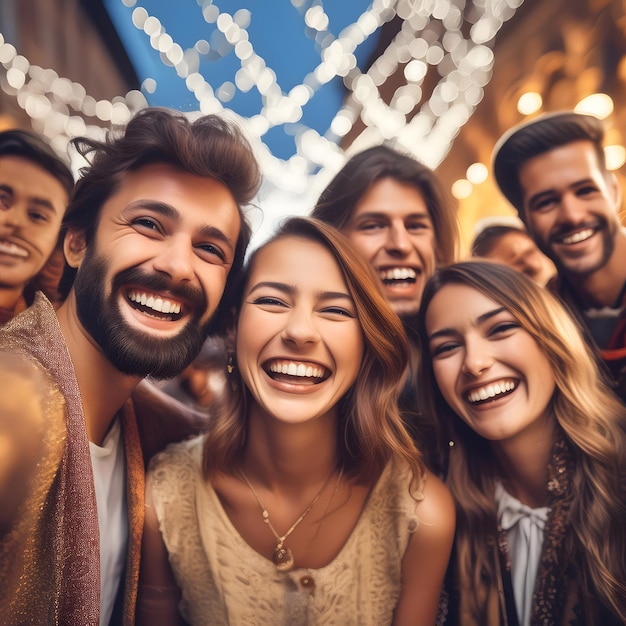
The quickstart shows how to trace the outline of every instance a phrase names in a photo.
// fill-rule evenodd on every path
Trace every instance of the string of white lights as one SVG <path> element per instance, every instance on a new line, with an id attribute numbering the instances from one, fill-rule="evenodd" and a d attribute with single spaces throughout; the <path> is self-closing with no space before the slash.
<path id="1" fill-rule="evenodd" d="M 321 62 L 287 93 L 280 86 L 276 73 L 256 51 L 247 31 L 252 15 L 246 8 L 229 15 L 212 0 L 198 0 L 198 8 L 206 24 L 215 26 L 208 40 L 199 40 L 187 50 L 173 39 L 159 19 L 137 4 L 139 0 L 120 0 L 130 10 L 131 23 L 146 35 L 164 64 L 173 68 L 197 101 L 200 113 L 233 113 L 227 106 L 237 93 L 256 89 L 262 101 L 258 113 L 248 118 L 238 118 L 254 142 L 267 182 L 287 192 L 300 193 L 309 188 L 316 170 L 315 186 L 322 186 L 347 158 L 337 143 L 361 121 L 365 128 L 352 143 L 350 152 L 387 140 L 395 142 L 434 168 L 445 157 L 455 136 L 482 99 L 484 88 L 491 78 L 493 53 L 490 47 L 503 23 L 511 18 L 524 0 L 375 0 L 355 21 L 336 35 L 330 31 L 330 21 L 321 1 L 291 0 L 292 5 L 300 12 L 306 34 L 315 40 Z M 114 126 L 124 124 L 138 110 L 148 105 L 144 94 L 153 93 L 158 86 L 152 77 L 145 80 L 141 89 L 110 100 L 95 101 L 81 85 L 59 76 L 53 69 L 34 66 L 0 35 L 0 63 L 6 73 L 0 75 L 0 87 L 31 117 L 34 129 L 48 137 L 57 150 L 64 152 L 70 138 L 77 135 L 101 136 L 104 131 L 96 119 Z M 340 76 L 349 94 L 324 134 L 302 125 L 303 108 L 310 103 L 321 86 Z M 356 48 L 394 17 L 402 20 L 401 28 L 385 50 L 366 72 L 357 67 Z M 298 124 L 295 136 L 295 154 L 285 161 L 274 156 L 263 140 L 270 128 Z M 233 52 L 240 64 L 231 81 L 212 86 L 199 71 L 203 59 L 216 60 Z M 402 70 L 405 79 L 385 103 L 381 90 L 389 78 Z"/>

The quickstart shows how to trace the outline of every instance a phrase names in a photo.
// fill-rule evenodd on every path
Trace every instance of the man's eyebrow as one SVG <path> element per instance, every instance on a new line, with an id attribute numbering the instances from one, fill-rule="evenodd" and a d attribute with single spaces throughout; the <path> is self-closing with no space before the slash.
<path id="1" fill-rule="evenodd" d="M 49 211 L 56 214 L 56 209 L 53 203 L 48 199 L 44 197 L 34 196 L 30 196 L 26 199 L 29 205 L 35 205 L 41 209 Z M 2 183 L 4 184 L 0 184 L 0 190 L 14 197 L 15 193 L 13 187 L 7 184 Z"/>
<path id="2" fill-rule="evenodd" d="M 476 319 L 476 324 L 479 325 L 501 313 L 506 310 L 505 307 L 499 307 L 480 315 Z M 452 328 L 443 328 L 432 333 L 428 338 L 430 341 L 435 338 L 442 336 L 448 336 L 453 335 L 457 332 Z"/>
<path id="3" fill-rule="evenodd" d="M 45 198 L 35 197 L 29 199 L 29 204 L 33 204 L 37 206 L 42 209 L 48 210 L 54 213 L 58 212 L 52 202 Z"/>
<path id="4" fill-rule="evenodd" d="M 129 204 L 124 210 L 135 210 L 142 208 L 157 213 L 170 220 L 179 221 L 183 218 L 180 211 L 172 205 L 162 202 L 151 200 L 142 200 L 140 199 Z M 219 240 L 234 249 L 235 245 L 231 238 L 226 235 L 223 231 L 216 227 L 205 223 L 199 230 L 199 233 L 202 237 L 206 237 Z"/>

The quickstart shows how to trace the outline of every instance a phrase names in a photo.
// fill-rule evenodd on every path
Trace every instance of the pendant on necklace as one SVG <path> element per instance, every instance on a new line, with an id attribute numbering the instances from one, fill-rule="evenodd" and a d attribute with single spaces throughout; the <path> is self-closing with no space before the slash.
<path id="1" fill-rule="evenodd" d="M 280 545 L 275 548 L 272 556 L 272 560 L 278 571 L 285 572 L 289 571 L 294 567 L 294 562 L 293 555 L 290 549 Z"/>

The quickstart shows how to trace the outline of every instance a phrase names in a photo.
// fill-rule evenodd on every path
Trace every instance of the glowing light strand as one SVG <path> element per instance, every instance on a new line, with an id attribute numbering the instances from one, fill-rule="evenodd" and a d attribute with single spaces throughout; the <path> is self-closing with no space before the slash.
<path id="1" fill-rule="evenodd" d="M 343 163 L 346 157 L 336 141 L 351 132 L 359 119 L 366 126 L 350 147 L 350 152 L 391 139 L 434 168 L 445 157 L 451 143 L 482 98 L 484 88 L 491 78 L 493 53 L 490 47 L 503 23 L 512 17 L 524 0 L 376 0 L 336 37 L 329 29 L 330 21 L 321 1 L 291 0 L 302 16 L 304 28 L 320 48 L 320 63 L 286 94 L 281 88 L 275 72 L 255 50 L 246 28 L 250 20 L 250 10 L 243 9 L 230 16 L 210 0 L 197 0 L 206 24 L 215 24 L 217 46 L 201 40 L 187 51 L 169 35 L 162 23 L 134 0 L 120 0 L 131 10 L 132 25 L 145 33 L 164 64 L 174 69 L 198 102 L 199 112 L 234 114 L 224 105 L 239 91 L 257 90 L 262 101 L 261 111 L 249 118 L 237 117 L 255 143 L 266 179 L 275 186 L 291 192 L 302 192 L 313 182 L 319 188 Z M 88 123 L 90 117 L 115 125 L 124 124 L 135 112 L 148 104 L 142 93 L 135 90 L 109 101 L 96 101 L 78 84 L 58 76 L 54 70 L 33 66 L 0 36 L 0 62 L 7 72 L 0 79 L 0 86 L 6 93 L 15 96 L 19 106 L 32 118 L 34 129 L 49 137 L 57 149 L 63 152 L 70 137 L 80 134 L 99 136 L 104 132 L 99 125 Z M 295 134 L 296 154 L 286 161 L 274 157 L 262 139 L 270 128 L 300 121 L 305 107 L 322 85 L 341 76 L 350 94 L 323 136 L 308 127 Z M 356 48 L 388 21 L 398 16 L 403 22 L 395 37 L 366 73 L 359 70 L 354 53 Z M 209 84 L 199 71 L 201 55 L 226 56 L 231 50 L 239 59 L 239 68 L 233 80 L 216 87 Z M 403 70 L 406 81 L 394 91 L 388 105 L 379 92 L 389 77 Z M 149 94 L 157 87 L 154 79 L 147 79 L 141 88 Z M 431 94 L 425 94 L 425 85 L 435 84 Z M 310 172 L 319 167 L 321 173 L 312 180 Z"/>

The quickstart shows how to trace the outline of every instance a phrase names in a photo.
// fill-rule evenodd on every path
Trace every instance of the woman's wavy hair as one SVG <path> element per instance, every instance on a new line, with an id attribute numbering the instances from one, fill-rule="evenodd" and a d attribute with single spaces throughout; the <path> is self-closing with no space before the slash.
<path id="1" fill-rule="evenodd" d="M 232 304 L 228 302 L 230 288 L 243 266 L 245 253 L 252 232 L 241 208 L 250 202 L 258 190 L 261 180 L 259 167 L 248 141 L 236 125 L 215 115 L 207 115 L 192 119 L 182 113 L 165 108 L 153 107 L 141 110 L 130 121 L 122 132 L 110 131 L 103 142 L 84 137 L 75 138 L 71 143 L 90 165 L 81 170 L 81 176 L 76 184 L 64 217 L 61 234 L 62 238 L 70 230 L 83 232 L 87 245 L 91 244 L 96 232 L 102 207 L 121 185 L 125 174 L 151 164 L 168 164 L 191 174 L 216 180 L 228 188 L 239 208 L 241 223 L 233 264 L 228 278 L 224 300 L 220 305 L 216 319 Z M 77 270 L 66 263 L 59 287 L 60 294 L 64 299 L 71 289 Z"/>
<path id="2" fill-rule="evenodd" d="M 261 250 L 277 241 L 290 238 L 301 239 L 318 243 L 331 253 L 340 269 L 354 303 L 364 339 L 364 350 L 358 375 L 353 385 L 339 402 L 339 417 L 337 438 L 339 461 L 347 475 L 375 478 L 392 457 L 399 457 L 410 466 L 416 482 L 422 479 L 424 470 L 419 453 L 403 425 L 398 409 L 399 383 L 408 359 L 407 339 L 401 321 L 389 306 L 369 266 L 354 249 L 348 240 L 335 229 L 315 219 L 296 217 L 285 222 L 274 236 L 250 256 L 239 293 L 237 312 L 240 306 L 247 280 Z M 230 380 L 225 401 L 217 409 L 209 424 L 204 447 L 203 467 L 206 476 L 237 466 L 246 444 L 247 424 L 247 407 L 251 397 L 235 368 L 229 375 Z"/>
<path id="3" fill-rule="evenodd" d="M 441 264 L 449 264 L 455 260 L 458 242 L 458 228 L 455 208 L 451 198 L 447 194 L 432 170 L 414 158 L 385 145 L 378 145 L 358 153 L 348 160 L 321 194 L 311 215 L 316 218 L 341 230 L 345 227 L 358 203 L 374 183 L 386 178 L 390 178 L 400 183 L 414 187 L 423 197 L 434 228 L 436 243 L 435 254 L 437 262 Z"/>
<path id="4" fill-rule="evenodd" d="M 435 415 L 441 423 L 445 442 L 455 441 L 449 455 L 446 481 L 457 503 L 457 554 L 460 582 L 473 588 L 474 609 L 479 617 L 486 610 L 479 590 L 485 587 L 485 579 L 493 581 L 496 576 L 495 567 L 491 557 L 495 539 L 497 514 L 494 493 L 498 469 L 488 441 L 478 435 L 457 416 L 443 398 L 434 375 L 425 321 L 431 300 L 445 286 L 451 284 L 464 285 L 476 290 L 507 309 L 536 342 L 551 364 L 556 384 L 550 406 L 556 422 L 555 440 L 560 430 L 575 456 L 571 484 L 576 494 L 572 504 L 567 561 L 576 564 L 584 592 L 619 616 L 626 605 L 625 567 L 626 543 L 626 409 L 608 387 L 598 369 L 596 358 L 584 340 L 579 327 L 555 296 L 525 276 L 505 266 L 490 261 L 465 261 L 438 270 L 426 285 L 418 323 L 418 330 L 424 356 L 419 377 L 419 388 L 425 409 Z"/>

